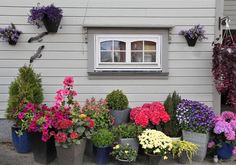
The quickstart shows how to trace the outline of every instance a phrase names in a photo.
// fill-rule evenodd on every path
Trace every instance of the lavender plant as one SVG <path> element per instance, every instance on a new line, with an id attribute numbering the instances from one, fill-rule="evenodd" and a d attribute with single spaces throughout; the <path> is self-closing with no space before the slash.
<path id="1" fill-rule="evenodd" d="M 9 44 L 15 45 L 17 42 L 22 32 L 16 29 L 15 25 L 12 22 L 12 24 L 5 28 L 0 28 L 0 39 L 1 37 L 4 41 L 9 42 Z"/>
<path id="2" fill-rule="evenodd" d="M 181 103 L 177 106 L 176 116 L 180 126 L 183 129 L 181 130 L 191 131 L 199 133 L 207 133 L 212 127 L 213 129 L 215 115 L 213 109 L 204 104 L 197 101 L 187 100 L 188 99 L 183 99 Z"/>
<path id="3" fill-rule="evenodd" d="M 205 35 L 205 30 L 203 30 L 203 27 L 205 26 L 203 26 L 199 24 L 195 26 L 194 27 L 189 29 L 190 30 L 182 30 L 178 33 L 181 35 L 184 35 L 184 37 L 189 37 L 187 38 L 193 39 L 197 38 L 200 42 L 201 41 L 204 39 L 208 39 L 207 38 Z"/>
<path id="4" fill-rule="evenodd" d="M 39 28 L 43 26 L 43 19 L 46 17 L 53 22 L 57 22 L 60 21 L 63 16 L 63 12 L 61 8 L 57 7 L 54 6 L 54 4 L 48 5 L 50 6 L 40 6 L 39 2 L 36 7 L 34 7 L 30 10 L 30 14 L 28 18 L 28 22 L 33 25 L 35 25 Z"/>

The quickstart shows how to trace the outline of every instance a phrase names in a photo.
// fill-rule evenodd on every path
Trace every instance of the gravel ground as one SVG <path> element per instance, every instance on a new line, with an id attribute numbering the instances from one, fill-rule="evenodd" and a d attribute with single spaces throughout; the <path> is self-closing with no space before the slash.
<path id="1" fill-rule="evenodd" d="M 0 165 L 42 165 L 38 163 L 37 163 L 33 160 L 33 156 L 32 153 L 24 154 L 22 154 L 16 153 L 14 148 L 11 143 L 0 143 Z M 83 165 L 96 165 L 96 164 L 93 159 L 92 160 L 89 156 L 85 156 Z M 138 163 L 133 164 L 136 165 L 146 165 L 147 163 L 147 161 L 145 157 L 143 156 L 139 156 L 137 160 Z M 179 164 L 172 160 L 167 160 L 169 161 L 162 161 L 161 160 L 160 165 L 175 165 Z M 208 160 L 207 160 L 203 162 L 192 162 L 193 165 L 214 165 Z M 230 160 L 231 161 L 223 162 L 222 162 L 218 164 L 227 165 L 236 165 L 236 161 Z M 106 165 L 114 165 L 116 164 L 115 161 L 111 161 Z M 57 165 L 57 160 L 55 160 L 55 161 L 47 165 Z"/>

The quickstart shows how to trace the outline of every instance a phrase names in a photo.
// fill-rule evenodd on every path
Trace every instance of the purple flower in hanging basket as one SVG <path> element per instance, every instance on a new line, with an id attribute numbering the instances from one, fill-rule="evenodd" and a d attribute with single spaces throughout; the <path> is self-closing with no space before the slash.
<path id="1" fill-rule="evenodd" d="M 9 25 L 8 27 L 4 28 L 0 28 L 0 39 L 1 37 L 4 41 L 8 42 L 12 42 L 11 41 L 16 43 L 18 41 L 19 37 L 20 36 L 22 32 L 16 29 L 15 25 L 13 24 Z"/>
<path id="2" fill-rule="evenodd" d="M 35 25 L 39 28 L 42 27 L 43 23 L 43 19 L 46 17 L 53 22 L 57 22 L 60 21 L 63 16 L 63 12 L 61 8 L 53 6 L 55 5 L 53 4 L 52 4 L 48 6 L 40 6 L 38 3 L 37 7 L 33 7 L 30 11 L 30 14 L 28 18 L 28 22 L 33 25 Z"/>
<path id="3" fill-rule="evenodd" d="M 207 39 L 207 37 L 205 35 L 205 30 L 203 30 L 203 26 L 199 24 L 200 25 L 193 26 L 195 27 L 188 29 L 190 30 L 182 30 L 178 33 L 181 35 L 185 35 L 183 36 L 187 37 L 191 39 L 195 39 L 196 38 L 200 41 L 204 40 L 202 39 Z"/>

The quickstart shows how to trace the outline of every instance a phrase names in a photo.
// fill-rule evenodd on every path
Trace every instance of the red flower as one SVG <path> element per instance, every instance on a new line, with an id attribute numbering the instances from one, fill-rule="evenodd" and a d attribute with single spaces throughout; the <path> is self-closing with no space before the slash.
<path id="1" fill-rule="evenodd" d="M 72 132 L 70 135 L 70 137 L 72 140 L 78 138 L 79 136 L 80 135 L 76 132 Z"/>
<path id="2" fill-rule="evenodd" d="M 62 132 L 58 132 L 55 136 L 55 140 L 59 143 L 62 143 L 66 142 L 67 138 L 66 134 Z"/>
<path id="3" fill-rule="evenodd" d="M 95 124 L 94 120 L 90 119 L 92 118 L 87 118 L 87 120 L 89 124 L 88 128 L 93 128 Z"/>
<path id="4" fill-rule="evenodd" d="M 135 124 L 139 125 L 144 128 L 146 128 L 147 127 L 149 123 L 148 116 L 144 114 L 140 113 L 136 115 L 135 118 Z"/>
<path id="5" fill-rule="evenodd" d="M 66 119 L 64 120 L 60 120 L 58 124 L 58 127 L 61 129 L 66 129 L 70 128 L 73 124 L 71 120 Z"/>

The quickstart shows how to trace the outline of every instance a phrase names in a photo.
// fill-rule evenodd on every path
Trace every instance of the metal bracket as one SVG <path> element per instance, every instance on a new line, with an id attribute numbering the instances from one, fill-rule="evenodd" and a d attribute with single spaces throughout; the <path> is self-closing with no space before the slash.
<path id="1" fill-rule="evenodd" d="M 219 16 L 218 23 L 218 30 L 221 30 L 221 25 L 225 26 L 226 24 L 227 26 L 227 22 L 230 22 L 230 20 L 229 16 L 227 16 L 222 18 L 220 17 Z"/>

